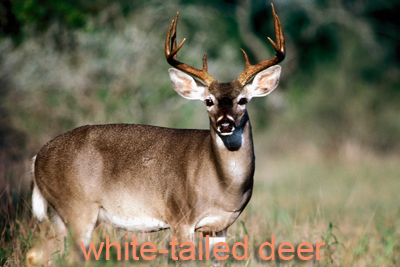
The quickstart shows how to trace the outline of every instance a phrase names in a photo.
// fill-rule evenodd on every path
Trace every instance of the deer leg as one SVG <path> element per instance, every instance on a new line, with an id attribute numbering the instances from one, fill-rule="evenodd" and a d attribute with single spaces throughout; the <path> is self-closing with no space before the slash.
<path id="1" fill-rule="evenodd" d="M 74 212 L 74 214 L 68 214 L 68 218 L 72 218 L 70 222 L 68 222 L 71 227 L 74 247 L 75 255 L 75 260 L 83 262 L 85 259 L 82 246 L 88 251 L 92 234 L 97 224 L 98 216 L 100 208 L 96 205 L 90 205 L 92 206 L 87 205 L 85 208 L 85 211 L 79 210 L 81 211 Z"/>
<path id="2" fill-rule="evenodd" d="M 173 229 L 172 233 L 178 243 L 181 244 L 185 242 L 190 242 L 194 243 L 194 230 L 191 229 L 191 227 L 183 227 L 181 226 L 177 229 Z"/>
<path id="3" fill-rule="evenodd" d="M 26 257 L 26 262 L 27 266 L 51 264 L 52 257 L 56 253 L 63 254 L 65 245 L 64 240 L 68 233 L 67 229 L 64 223 L 57 213 L 55 211 L 51 217 L 54 232 L 45 237 L 43 242 L 35 246 L 28 251 Z"/>
<path id="4" fill-rule="evenodd" d="M 174 260 L 174 257 L 178 257 L 179 260 L 182 260 L 182 256 L 184 257 L 188 257 L 193 256 L 196 260 L 196 252 L 194 248 L 194 228 L 187 226 L 185 226 L 179 225 L 179 228 L 172 228 L 172 233 L 174 238 L 175 236 L 175 241 L 178 242 L 175 253 L 172 257 Z M 191 245 L 185 244 L 185 245 L 181 247 L 182 243 L 183 244 L 187 242 L 191 242 L 189 243 L 193 244 L 193 249 L 192 254 L 194 255 L 190 255 L 189 256 L 190 252 L 186 252 L 181 255 L 180 251 L 184 250 L 189 249 Z"/>
<path id="5" fill-rule="evenodd" d="M 226 239 L 227 229 L 224 230 L 219 232 L 207 233 L 203 233 L 203 243 L 204 249 L 202 250 L 206 253 L 209 253 L 209 259 L 213 259 L 214 264 L 220 265 L 220 260 L 216 259 L 214 253 L 214 248 L 217 243 L 222 242 L 226 242 Z M 209 241 L 208 246 L 209 250 L 207 252 L 206 249 L 206 235 L 210 235 L 208 239 Z M 223 257 L 225 254 L 222 252 L 218 254 L 218 256 Z"/>

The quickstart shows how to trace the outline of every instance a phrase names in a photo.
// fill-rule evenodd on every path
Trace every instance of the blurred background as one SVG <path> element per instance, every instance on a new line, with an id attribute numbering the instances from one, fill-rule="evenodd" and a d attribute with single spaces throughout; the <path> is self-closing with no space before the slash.
<path id="1" fill-rule="evenodd" d="M 271 12 L 270 1 L 256 0 L 79 0 L 0 0 L 0 180 L 1 228 L 10 230 L 18 213 L 15 208 L 19 205 L 28 212 L 29 182 L 29 161 L 43 145 L 54 137 L 81 125 L 115 123 L 136 123 L 181 128 L 208 128 L 208 121 L 203 102 L 185 100 L 177 95 L 170 84 L 164 52 L 164 40 L 170 23 L 178 10 L 180 14 L 177 34 L 179 43 L 185 36 L 188 40 L 178 54 L 180 60 L 200 69 L 203 53 L 208 53 L 209 73 L 219 81 L 232 81 L 244 70 L 244 58 L 239 48 L 246 50 L 253 64 L 273 56 L 274 51 L 267 38 L 275 39 Z M 318 181 L 333 171 L 323 166 L 331 166 L 339 162 L 346 171 L 352 165 L 391 164 L 376 169 L 371 179 L 370 191 L 360 191 L 360 195 L 377 196 L 374 189 L 386 183 L 388 198 L 382 218 L 394 218 L 385 229 L 392 229 L 398 241 L 400 212 L 394 193 L 400 189 L 398 169 L 400 148 L 400 25 L 399 21 L 400 3 L 395 0 L 378 1 L 372 0 L 337 1 L 329 0 L 275 0 L 274 6 L 283 26 L 288 54 L 282 64 L 282 76 L 278 87 L 269 97 L 253 99 L 248 107 L 254 131 L 257 161 L 257 171 L 260 181 L 273 177 L 293 176 L 309 161 L 322 168 L 316 175 Z M 348 183 L 342 183 L 343 189 L 350 189 L 345 195 L 334 195 L 335 199 L 354 197 Z M 339 173 L 330 181 L 353 179 Z M 0 244 L 9 244 L 13 238 L 2 235 Z M 292 171 L 282 174 L 282 169 L 292 166 Z M 307 177 L 311 173 L 306 170 L 303 176 Z M 288 203 L 288 215 L 292 214 Z"/>
<path id="2" fill-rule="evenodd" d="M 140 123 L 183 128 L 209 128 L 202 103 L 182 99 L 172 89 L 167 71 L 169 67 L 164 56 L 164 40 L 170 22 L 179 10 L 178 41 L 186 37 L 187 42 L 179 54 L 180 60 L 200 68 L 202 55 L 207 51 L 210 73 L 219 81 L 230 81 L 238 77 L 244 67 L 244 59 L 239 47 L 247 51 L 253 64 L 272 56 L 274 52 L 266 37 L 274 38 L 270 1 L 200 0 L 161 1 L 95 0 L 66 1 L 62 0 L 25 0 L 3 1 L 0 6 L 0 108 L 0 149 L 13 159 L 34 155 L 39 148 L 49 140 L 62 133 L 84 124 L 109 123 Z M 397 15 L 400 10 L 399 1 L 303 1 L 285 0 L 274 3 L 283 25 L 287 46 L 287 58 L 281 63 L 283 70 L 279 88 L 267 98 L 256 99 L 248 106 L 256 133 L 262 133 L 276 153 L 290 150 L 297 146 L 304 150 L 304 145 L 332 157 L 344 149 L 368 149 L 380 154 L 398 153 L 400 132 L 400 33 Z"/>

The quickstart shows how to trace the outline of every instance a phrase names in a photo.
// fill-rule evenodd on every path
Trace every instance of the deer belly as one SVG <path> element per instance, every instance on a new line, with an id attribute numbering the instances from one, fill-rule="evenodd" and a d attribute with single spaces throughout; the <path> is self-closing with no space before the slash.
<path id="1" fill-rule="evenodd" d="M 157 219 L 150 217 L 143 216 L 137 217 L 125 217 L 112 214 L 101 208 L 99 215 L 99 220 L 105 222 L 111 223 L 114 227 L 125 229 L 129 231 L 147 231 L 145 232 L 157 231 L 170 228 L 170 226 L 166 223 Z"/>

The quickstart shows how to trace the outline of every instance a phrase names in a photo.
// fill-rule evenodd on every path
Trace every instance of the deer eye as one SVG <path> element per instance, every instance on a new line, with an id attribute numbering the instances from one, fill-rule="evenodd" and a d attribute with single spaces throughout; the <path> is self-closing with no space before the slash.
<path id="1" fill-rule="evenodd" d="M 241 98 L 238 102 L 239 105 L 242 105 L 247 104 L 247 99 L 245 98 Z"/>
<path id="2" fill-rule="evenodd" d="M 214 104 L 212 100 L 210 99 L 206 99 L 205 102 L 206 106 L 213 106 Z"/>

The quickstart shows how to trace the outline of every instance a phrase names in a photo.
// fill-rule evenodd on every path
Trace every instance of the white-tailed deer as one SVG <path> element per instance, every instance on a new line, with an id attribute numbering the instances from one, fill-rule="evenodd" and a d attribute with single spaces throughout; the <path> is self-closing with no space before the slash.
<path id="1" fill-rule="evenodd" d="M 269 38 L 276 52 L 275 56 L 252 66 L 243 50 L 246 67 L 237 79 L 229 83 L 222 83 L 214 79 L 207 71 L 206 53 L 203 58 L 203 69 L 196 69 L 177 60 L 177 53 L 185 41 L 176 47 L 176 30 L 178 13 L 170 25 L 165 43 L 165 53 L 168 63 L 177 69 L 169 69 L 172 85 L 176 92 L 185 98 L 201 100 L 205 103 L 210 120 L 210 130 L 196 130 L 174 129 L 143 125 L 119 124 L 85 126 L 77 128 L 50 141 L 38 152 L 33 162 L 33 190 L 32 203 L 34 216 L 41 222 L 47 215 L 47 207 L 52 208 L 51 219 L 57 231 L 58 240 L 64 241 L 68 227 L 72 229 L 74 242 L 80 250 L 80 241 L 88 245 L 95 226 L 103 220 L 117 227 L 132 231 L 156 231 L 170 228 L 178 242 L 193 242 L 195 230 L 219 239 L 225 237 L 228 227 L 233 224 L 246 206 L 252 195 L 255 164 L 251 127 L 246 105 L 252 98 L 265 96 L 277 87 L 281 70 L 281 66 L 274 66 L 285 58 L 284 39 L 281 24 L 272 7 L 277 45 Z M 56 239 L 49 239 L 43 248 L 34 248 L 29 251 L 27 257 L 28 264 L 44 263 L 50 252 L 46 251 Z"/>

